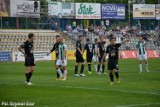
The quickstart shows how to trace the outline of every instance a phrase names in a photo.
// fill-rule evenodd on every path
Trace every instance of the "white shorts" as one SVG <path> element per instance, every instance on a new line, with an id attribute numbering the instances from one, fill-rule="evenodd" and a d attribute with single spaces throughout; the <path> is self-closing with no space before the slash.
<path id="1" fill-rule="evenodd" d="M 63 64 L 61 59 L 59 59 L 56 61 L 56 65 L 61 65 L 63 67 L 67 66 L 67 59 L 66 61 L 65 59 Z"/>
<path id="2" fill-rule="evenodd" d="M 97 57 L 96 55 L 92 57 L 93 61 L 95 62 L 99 62 L 99 60 L 98 55 Z"/>
<path id="3" fill-rule="evenodd" d="M 141 54 L 143 55 L 138 55 L 138 59 L 141 60 L 147 60 L 147 54 Z"/>

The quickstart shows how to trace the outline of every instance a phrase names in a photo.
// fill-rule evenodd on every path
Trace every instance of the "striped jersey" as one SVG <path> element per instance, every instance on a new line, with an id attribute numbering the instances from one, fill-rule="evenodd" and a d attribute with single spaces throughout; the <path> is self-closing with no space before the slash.
<path id="1" fill-rule="evenodd" d="M 140 42 L 139 41 L 136 45 L 137 50 L 138 48 L 138 53 L 139 55 L 146 54 L 146 50 L 145 45 L 146 47 L 146 42 L 144 41 Z"/>
<path id="2" fill-rule="evenodd" d="M 64 43 L 60 43 L 59 45 L 58 54 L 58 58 L 62 60 L 63 59 L 63 55 L 64 55 L 64 59 L 66 59 L 66 55 L 65 51 L 67 47 L 66 46 Z"/>
<path id="3" fill-rule="evenodd" d="M 93 56 L 98 55 L 98 44 L 93 44 L 93 55 L 95 55 Z"/>

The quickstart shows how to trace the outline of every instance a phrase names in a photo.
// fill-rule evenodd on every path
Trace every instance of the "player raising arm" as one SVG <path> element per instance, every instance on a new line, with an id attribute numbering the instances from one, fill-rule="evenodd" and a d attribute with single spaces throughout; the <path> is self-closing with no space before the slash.
<path id="1" fill-rule="evenodd" d="M 110 45 L 107 46 L 106 52 L 105 52 L 101 61 L 102 63 L 106 57 L 107 53 L 109 54 L 108 57 L 108 66 L 109 74 L 111 82 L 110 85 L 113 85 L 114 81 L 114 78 L 113 71 L 118 81 L 116 82 L 119 83 L 120 83 L 120 79 L 118 69 L 118 61 L 119 51 L 119 47 L 129 41 L 131 41 L 129 39 L 124 41 L 123 42 L 119 44 L 115 44 L 115 38 L 111 37 L 110 40 Z"/>

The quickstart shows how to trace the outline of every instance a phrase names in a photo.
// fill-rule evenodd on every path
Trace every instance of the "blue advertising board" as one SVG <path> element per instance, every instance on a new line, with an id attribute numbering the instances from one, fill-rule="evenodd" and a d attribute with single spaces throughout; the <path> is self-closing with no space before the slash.
<path id="1" fill-rule="evenodd" d="M 125 19 L 125 4 L 102 4 L 101 7 L 101 18 L 104 19 Z"/>
<path id="2" fill-rule="evenodd" d="M 10 61 L 10 52 L 0 52 L 0 62 L 5 62 Z"/>

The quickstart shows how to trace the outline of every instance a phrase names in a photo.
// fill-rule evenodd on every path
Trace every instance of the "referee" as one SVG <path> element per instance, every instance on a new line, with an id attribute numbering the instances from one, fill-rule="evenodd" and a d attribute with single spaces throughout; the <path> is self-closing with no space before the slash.
<path id="1" fill-rule="evenodd" d="M 26 76 L 26 82 L 24 82 L 28 85 L 33 85 L 30 81 L 30 80 L 35 69 L 34 67 L 35 65 L 34 57 L 33 52 L 33 46 L 34 34 L 33 33 L 29 33 L 27 41 L 26 41 L 17 49 L 20 51 L 24 54 L 25 59 L 26 73 L 25 72 Z"/>
<path id="2" fill-rule="evenodd" d="M 118 69 L 118 61 L 119 51 L 119 47 L 123 44 L 124 44 L 129 41 L 131 41 L 129 39 L 124 41 L 123 42 L 119 44 L 115 44 L 115 38 L 111 37 L 110 40 L 110 45 L 107 46 L 105 54 L 104 54 L 102 59 L 101 62 L 103 62 L 108 52 L 109 56 L 108 61 L 108 66 L 109 74 L 111 82 L 110 85 L 113 85 L 114 81 L 114 78 L 113 71 L 118 81 L 116 82 L 119 83 L 120 83 L 120 81 Z"/>

